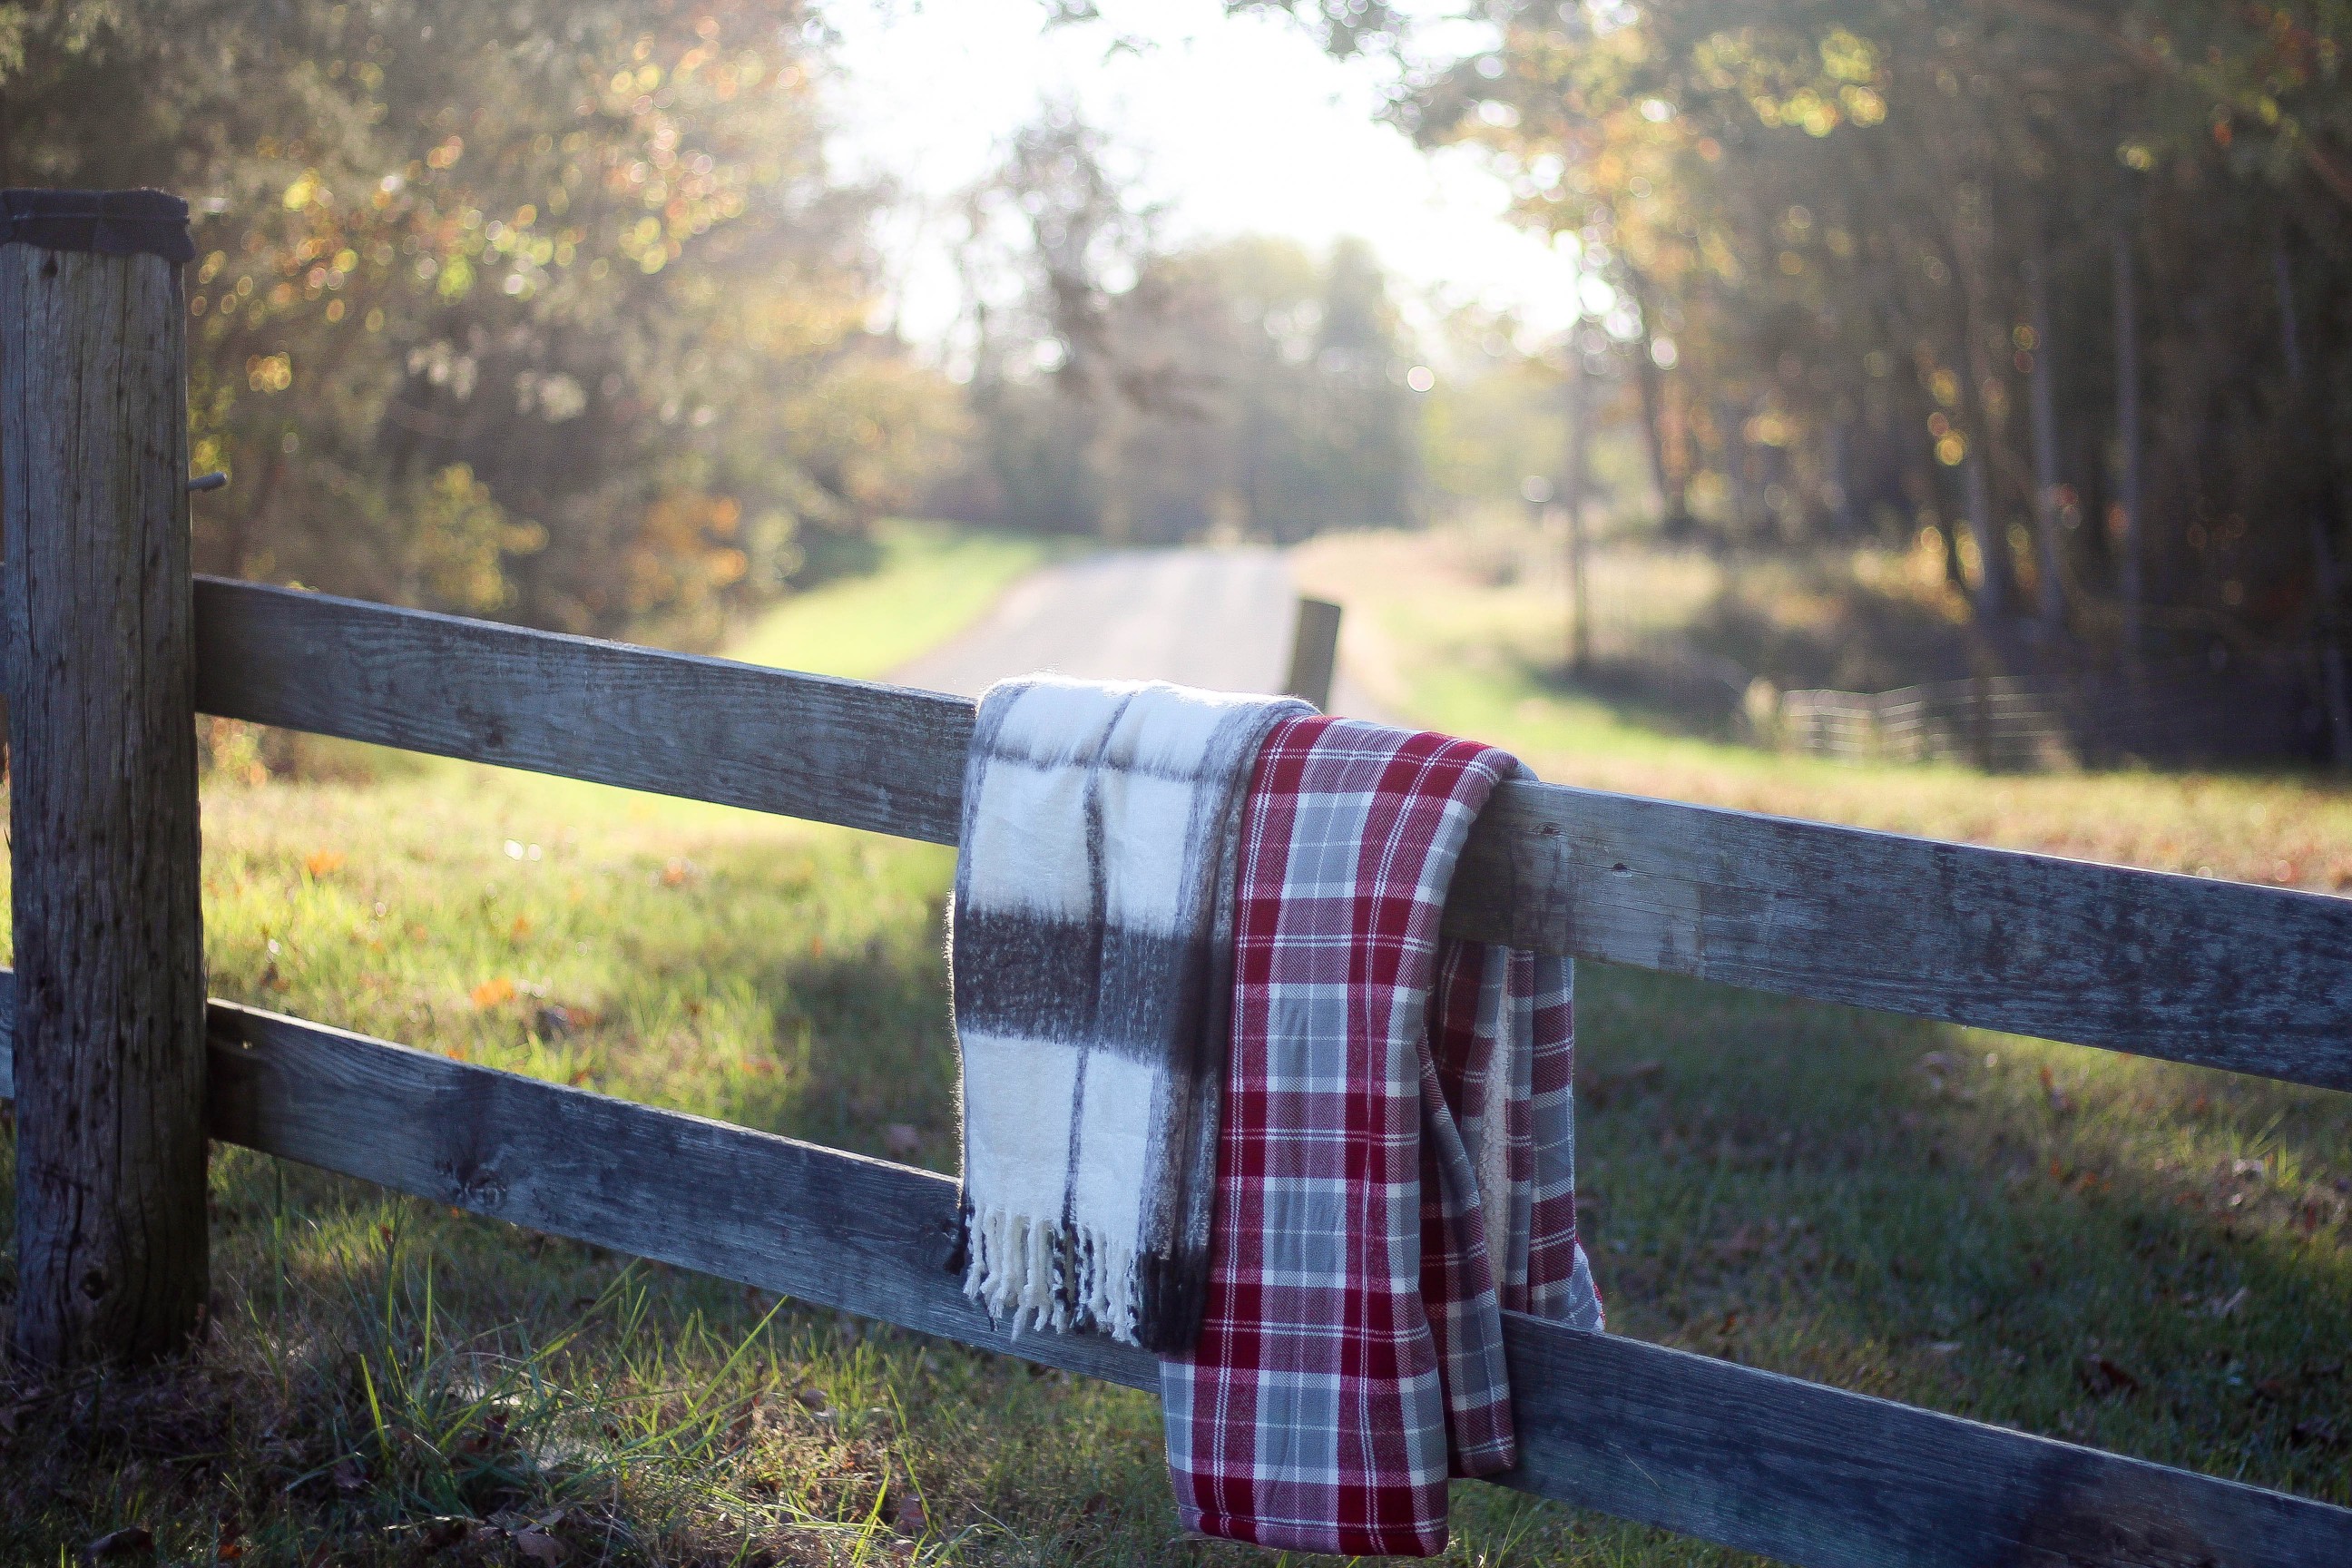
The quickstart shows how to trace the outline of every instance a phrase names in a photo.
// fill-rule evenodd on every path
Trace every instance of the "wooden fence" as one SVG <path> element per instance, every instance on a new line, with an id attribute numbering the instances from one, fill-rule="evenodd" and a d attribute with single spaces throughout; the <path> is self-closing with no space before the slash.
<path id="1" fill-rule="evenodd" d="M 1803 689 L 1780 693 L 1773 725 L 1780 745 L 1842 761 L 1961 763 L 1990 771 L 2022 772 L 2141 763 L 2202 764 L 2316 760 L 2325 733 L 2314 687 L 2295 657 L 2265 659 L 2240 658 L 2225 680 L 2204 658 L 2168 661 L 2139 671 L 2084 670 L 2061 676 L 1989 675 L 1873 692 Z"/>
<path id="2" fill-rule="evenodd" d="M 972 710 L 960 700 L 236 583 L 188 579 L 157 531 L 184 527 L 182 468 L 118 491 L 25 461 L 29 382 L 93 374 L 89 365 L 30 356 L 23 321 L 66 309 L 36 247 L 0 246 L 0 406 L 19 972 L 4 989 L 22 1149 L 82 1160 L 83 1199 L 134 1180 L 166 1193 L 187 1174 L 121 1142 L 167 1145 L 174 1108 L 205 1134 L 478 1213 L 1146 1390 L 1157 1387 L 1152 1358 L 1094 1337 L 1006 1333 L 967 1300 L 948 1265 L 957 1226 L 954 1183 L 909 1168 L 463 1063 L 290 1017 L 213 1002 L 185 1038 L 201 1088 L 191 1100 L 126 1079 L 171 1043 L 121 1026 L 133 1008 L 184 994 L 184 974 L 131 962 L 185 942 L 195 845 L 169 836 L 195 798 L 193 767 L 147 768 L 146 690 L 175 700 L 171 745 L 199 712 L 951 843 Z M 1476 826 L 1446 908 L 1454 934 L 2340 1089 L 2352 1088 L 2352 901 L 1533 784 L 1506 784 Z M 1521 1464 L 1500 1484 L 1809 1565 L 2306 1565 L 2352 1563 L 2352 1510 L 1962 1419 L 1635 1341 L 1506 1315 Z M 116 1233 L 24 1261 L 25 1291 L 119 1295 L 111 1276 L 58 1271 L 127 1243 Z M 110 1121 L 118 1147 L 61 1144 L 43 1124 L 97 1095 L 127 1095 L 152 1113 Z M 140 614 L 126 611 L 122 574 L 44 574 L 68 540 L 92 560 L 145 561 Z M 83 1328 L 84 1353 L 121 1353 L 169 1304 Z M 161 472 L 184 454 L 177 406 L 125 458 Z M 124 900 L 160 887 L 165 903 L 122 926 Z M 110 374 L 154 374 L 152 356 L 127 355 Z M 166 265 L 140 256 L 95 258 L 121 270 Z M 128 658 L 164 670 L 121 685 Z"/>

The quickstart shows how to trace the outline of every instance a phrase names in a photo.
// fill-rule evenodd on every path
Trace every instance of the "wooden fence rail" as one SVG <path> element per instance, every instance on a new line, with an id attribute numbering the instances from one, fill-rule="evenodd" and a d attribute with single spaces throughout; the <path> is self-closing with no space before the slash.
<path id="1" fill-rule="evenodd" d="M 325 1026 L 202 998 L 188 707 L 232 718 L 951 843 L 972 709 L 960 700 L 222 581 L 187 579 L 176 271 L 189 257 L 184 205 L 155 193 L 0 193 L 0 516 L 8 542 L 1 645 L 11 711 L 18 977 L 0 970 L 0 1089 L 18 1100 L 20 1239 L 77 1215 L 64 1244 L 20 1247 L 18 1347 L 39 1359 L 107 1359 L 179 1341 L 203 1298 L 202 1211 L 205 1135 L 473 1211 L 1139 1388 L 1156 1384 L 1151 1358 L 1089 1336 L 1008 1335 L 964 1298 L 951 1271 L 956 1186 L 941 1176 L 433 1056 Z M 1507 784 L 1475 826 L 1446 910 L 1452 932 L 1797 995 L 2105 1047 L 2338 1089 L 2352 1088 L 2352 902 L 1534 784 Z M 1507 1316 L 1521 1465 L 1503 1484 L 1820 1568 L 2016 1566 L 2278 1568 L 2352 1563 L 2352 1510 L 2044 1439 L 1633 1341 Z M 138 1290 L 155 1260 L 173 1263 L 171 1290 Z M 23 1309 L 34 1289 L 62 1308 L 47 1327 Z M 89 473 L 90 453 L 118 452 L 123 473 Z M 37 1145 L 54 1156 L 35 1183 L 22 1170 Z"/>
<path id="2" fill-rule="evenodd" d="M 1448 905 L 1448 929 L 1458 934 L 1775 992 L 2133 1052 L 2331 1088 L 2352 1088 L 2352 900 L 1544 784 L 1507 784 L 1475 828 Z M 197 707 L 217 715 L 807 818 L 951 845 L 973 708 L 962 699 L 677 654 L 254 584 L 197 579 Z"/>
<path id="3" fill-rule="evenodd" d="M 555 1236 L 592 1243 L 1139 1389 L 1158 1390 L 1155 1358 L 1095 1336 L 1006 1332 L 970 1301 L 946 1263 L 955 1243 L 957 1184 L 948 1177 L 469 1064 L 300 1020 L 215 1001 L 210 1008 L 207 1121 L 213 1137 Z M 1521 1465 L 1501 1485 L 1818 1568 L 1963 1568 L 2012 1563 L 2023 1568 L 2297 1568 L 2352 1562 L 2352 1510 L 1985 1425 L 1633 1340 L 1506 1314 Z M 0 1038 L 13 1038 L 15 977 L 0 970 Z M 9 1055 L 0 1047 L 0 1093 L 9 1089 Z"/>

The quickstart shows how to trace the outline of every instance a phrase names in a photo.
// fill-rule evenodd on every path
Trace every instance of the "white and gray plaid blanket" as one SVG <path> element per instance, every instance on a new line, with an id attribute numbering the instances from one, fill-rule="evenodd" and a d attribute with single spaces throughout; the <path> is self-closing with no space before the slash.
<path id="1" fill-rule="evenodd" d="M 950 940 L 954 1020 L 961 1057 L 966 1290 L 996 1316 L 1023 1327 L 1097 1330 L 1156 1351 L 1188 1348 L 1197 1330 L 1206 1288 L 1222 1098 L 1230 1042 L 1233 864 L 1242 802 L 1262 738 L 1276 721 L 1313 710 L 1297 700 L 1214 694 L 1165 684 L 1083 683 L 1035 676 L 999 683 L 982 696 L 968 759 Z"/>

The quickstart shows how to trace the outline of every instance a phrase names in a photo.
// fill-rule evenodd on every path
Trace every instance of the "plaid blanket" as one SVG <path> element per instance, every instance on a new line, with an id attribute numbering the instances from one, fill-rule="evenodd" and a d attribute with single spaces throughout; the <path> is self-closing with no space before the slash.
<path id="1" fill-rule="evenodd" d="M 1204 1301 L 1231 994 L 1231 893 L 1243 796 L 1262 737 L 1282 718 L 1313 711 L 1298 701 L 1228 696 L 1163 684 L 1103 684 L 1034 678 L 1001 682 L 982 696 L 970 748 L 950 940 L 952 1000 L 962 1075 L 966 1291 L 1018 1327 L 1095 1330 L 1156 1350 L 1190 1344 Z"/>
<path id="2" fill-rule="evenodd" d="M 1443 897 L 1471 823 L 1496 784 L 1521 772 L 1507 753 L 1445 737 L 1312 717 L 1285 721 L 1266 738 L 1246 805 L 1237 899 L 1233 1047 L 1206 1321 L 1192 1352 L 1161 1361 L 1169 1467 L 1186 1529 L 1267 1546 L 1349 1554 L 1433 1554 L 1445 1547 L 1448 1475 L 1492 1475 L 1517 1460 L 1499 1312 L 1508 1307 L 1598 1331 L 1602 1310 L 1575 1232 L 1571 1090 L 1573 1022 L 1568 961 L 1439 938 Z"/>

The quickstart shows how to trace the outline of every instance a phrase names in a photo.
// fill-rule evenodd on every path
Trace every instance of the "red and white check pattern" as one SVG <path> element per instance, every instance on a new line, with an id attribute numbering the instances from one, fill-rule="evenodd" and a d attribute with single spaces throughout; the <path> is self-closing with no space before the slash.
<path id="1" fill-rule="evenodd" d="M 1445 1547 L 1447 1477 L 1495 1473 L 1516 1462 L 1498 1310 L 1507 1305 L 1598 1330 L 1601 1308 L 1574 1233 L 1571 1113 L 1572 1021 L 1567 963 L 1439 939 L 1443 897 L 1471 823 L 1496 784 L 1520 771 L 1507 753 L 1445 737 L 1319 718 L 1285 721 L 1262 748 L 1246 810 L 1238 876 L 1234 1028 L 1206 1322 L 1192 1353 L 1161 1363 L 1170 1465 L 1183 1525 L 1202 1533 L 1294 1550 L 1369 1555 L 1435 1553 Z"/>

